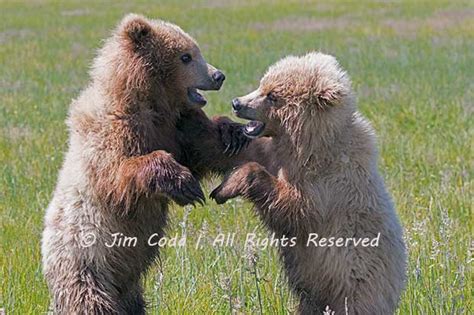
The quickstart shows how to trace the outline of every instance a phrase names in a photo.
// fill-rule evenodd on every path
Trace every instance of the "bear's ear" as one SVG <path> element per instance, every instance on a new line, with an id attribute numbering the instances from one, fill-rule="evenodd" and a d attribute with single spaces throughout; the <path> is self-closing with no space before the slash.
<path id="1" fill-rule="evenodd" d="M 341 105 L 349 94 L 350 90 L 346 89 L 343 85 L 336 83 L 328 83 L 315 89 L 310 93 L 310 103 L 315 104 L 318 109 L 323 111 L 333 107 Z"/>
<path id="2" fill-rule="evenodd" d="M 153 32 L 152 26 L 148 20 L 144 17 L 140 15 L 134 14 L 129 14 L 125 16 L 121 23 L 121 28 L 122 34 L 126 36 L 136 45 L 141 45 L 145 43 L 145 41 L 149 40 Z"/>
<path id="3" fill-rule="evenodd" d="M 313 95 L 316 97 L 317 102 L 318 106 L 322 109 L 326 109 L 330 107 L 338 106 L 346 102 L 347 98 L 351 93 L 350 81 L 345 72 L 342 71 L 338 73 L 339 75 L 334 78 L 329 78 L 325 80 L 321 80 L 318 87 Z"/>
<path id="4" fill-rule="evenodd" d="M 317 93 L 317 96 L 320 104 L 323 104 L 327 106 L 333 106 L 338 105 L 338 104 L 345 93 L 339 88 L 331 87 L 326 87 Z"/>
<path id="5" fill-rule="evenodd" d="M 313 100 L 315 100 L 320 109 L 325 109 L 343 104 L 351 93 L 351 83 L 347 74 L 340 66 L 337 61 L 333 56 L 324 54 L 319 52 L 311 52 L 304 56 L 306 62 L 305 65 L 309 70 L 308 71 L 311 75 L 310 85 L 312 90 L 310 94 Z"/>

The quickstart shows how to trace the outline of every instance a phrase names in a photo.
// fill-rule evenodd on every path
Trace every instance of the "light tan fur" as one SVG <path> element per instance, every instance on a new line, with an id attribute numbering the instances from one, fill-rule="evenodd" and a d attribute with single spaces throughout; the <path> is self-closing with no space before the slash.
<path id="1" fill-rule="evenodd" d="M 300 314 L 321 314 L 327 305 L 338 314 L 354 314 L 367 315 L 394 314 L 405 282 L 406 252 L 400 224 L 391 199 L 377 170 L 377 153 L 373 129 L 357 110 L 349 79 L 334 57 L 320 53 L 310 53 L 301 57 L 287 57 L 270 67 L 256 91 L 237 99 L 243 107 L 236 113 L 240 117 L 265 122 L 265 128 L 262 134 L 271 138 L 269 162 L 263 165 L 253 162 L 245 164 L 227 176 L 223 182 L 211 195 L 219 203 L 240 195 L 253 202 L 257 212 L 268 228 L 278 236 L 297 237 L 296 247 L 279 247 L 291 289 L 300 299 Z M 307 243 L 309 233 L 317 233 L 320 238 L 375 238 L 380 233 L 379 247 L 350 246 L 346 247 L 317 247 Z"/>

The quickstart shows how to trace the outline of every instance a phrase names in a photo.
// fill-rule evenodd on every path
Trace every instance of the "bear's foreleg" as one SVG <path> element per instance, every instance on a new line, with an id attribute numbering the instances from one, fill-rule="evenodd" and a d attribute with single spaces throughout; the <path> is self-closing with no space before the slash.
<path id="1" fill-rule="evenodd" d="M 243 125 L 235 122 L 226 117 L 220 116 L 209 119 L 203 111 L 199 109 L 193 109 L 186 112 L 183 112 L 177 126 L 179 141 L 183 149 L 183 164 L 189 166 L 192 171 L 202 177 L 206 176 L 211 172 L 223 175 L 235 167 L 251 161 L 256 161 L 266 166 L 267 155 L 267 141 L 263 139 L 256 139 L 252 141 L 243 134 Z"/>
<path id="2" fill-rule="evenodd" d="M 301 193 L 293 186 L 287 182 L 272 175 L 262 166 L 255 162 L 250 162 L 241 166 L 225 177 L 221 185 L 216 188 L 210 195 L 219 205 L 234 197 L 241 196 L 249 200 L 254 203 L 259 214 L 267 226 L 278 233 L 292 236 L 301 235 L 305 233 L 307 229 L 305 225 L 307 215 L 306 210 L 308 207 L 305 203 Z"/>
<path id="3" fill-rule="evenodd" d="M 192 204 L 196 202 L 202 203 L 205 198 L 199 183 L 188 168 L 180 164 L 168 153 L 162 150 L 158 150 L 146 155 L 130 158 L 123 161 L 120 165 L 116 175 L 114 185 L 115 189 L 109 192 L 116 203 L 130 205 L 141 195 L 162 194 L 173 200 L 180 205 Z"/>

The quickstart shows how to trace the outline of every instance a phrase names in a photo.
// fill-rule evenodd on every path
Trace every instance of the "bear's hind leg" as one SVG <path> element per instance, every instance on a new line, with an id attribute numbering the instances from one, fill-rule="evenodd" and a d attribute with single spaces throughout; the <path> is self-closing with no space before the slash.
<path id="1" fill-rule="evenodd" d="M 142 289 L 138 283 L 133 289 L 133 287 L 127 292 L 122 300 L 122 304 L 124 311 L 125 309 L 125 314 L 141 315 L 145 315 L 145 310 L 146 304 L 143 298 L 143 293 Z"/>
<path id="2" fill-rule="evenodd" d="M 309 315 L 322 314 L 324 310 L 316 303 L 305 293 L 300 293 L 300 301 L 298 307 L 298 314 L 305 315 Z"/>
<path id="3" fill-rule="evenodd" d="M 53 295 L 53 313 L 63 315 L 75 314 L 78 315 L 99 315 L 120 314 L 124 313 L 116 294 L 111 293 L 113 290 L 112 286 L 101 283 L 90 269 L 86 268 L 79 272 L 72 272 L 62 273 L 69 276 L 58 278 L 54 276 L 48 279 Z"/>

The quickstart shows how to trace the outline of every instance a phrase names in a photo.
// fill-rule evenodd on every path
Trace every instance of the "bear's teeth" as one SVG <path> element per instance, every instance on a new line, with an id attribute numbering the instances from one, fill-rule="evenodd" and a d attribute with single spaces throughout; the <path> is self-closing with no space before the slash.
<path id="1" fill-rule="evenodd" d="M 244 133 L 247 137 L 252 138 L 258 137 L 263 131 L 265 127 L 265 125 L 263 122 L 257 121 L 251 121 L 245 125 L 244 129 Z"/>

